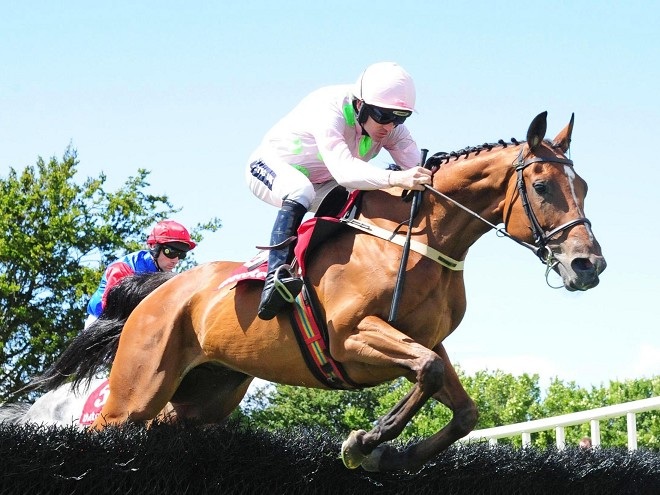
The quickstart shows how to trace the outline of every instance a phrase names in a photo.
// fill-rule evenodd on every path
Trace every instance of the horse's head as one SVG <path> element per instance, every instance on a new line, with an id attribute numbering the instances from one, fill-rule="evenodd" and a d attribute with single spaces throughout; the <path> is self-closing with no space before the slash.
<path id="1" fill-rule="evenodd" d="M 552 141 L 544 140 L 547 112 L 542 112 L 532 122 L 527 133 L 527 144 L 523 145 L 514 166 L 516 170 L 515 183 L 512 179 L 507 193 L 504 219 L 507 232 L 520 240 L 534 244 L 540 258 L 561 276 L 565 288 L 571 291 L 591 289 L 599 283 L 599 275 L 607 266 L 600 247 L 591 229 L 591 225 L 584 213 L 584 201 L 587 191 L 587 184 L 574 170 L 572 161 L 565 156 L 570 144 L 574 120 L 572 115 L 570 122 Z"/>

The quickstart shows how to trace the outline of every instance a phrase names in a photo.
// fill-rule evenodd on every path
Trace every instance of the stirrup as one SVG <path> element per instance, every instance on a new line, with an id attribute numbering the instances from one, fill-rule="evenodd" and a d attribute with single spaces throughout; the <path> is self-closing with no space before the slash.
<path id="1" fill-rule="evenodd" d="M 302 289 L 303 283 L 302 279 L 291 276 L 289 265 L 283 265 L 274 271 L 272 277 L 272 285 L 268 288 L 264 288 L 261 301 L 257 313 L 258 317 L 263 320 L 269 320 L 275 317 L 287 304 L 291 304 Z M 284 269 L 284 273 L 288 277 L 279 279 L 281 269 Z"/>
<path id="2" fill-rule="evenodd" d="M 301 289 L 299 287 L 293 294 L 286 285 L 287 281 L 289 283 L 300 279 L 298 279 L 292 275 L 290 265 L 285 264 L 277 268 L 273 276 L 273 282 L 274 288 L 282 298 L 282 299 L 288 303 L 292 303 L 295 299 Z M 280 273 L 282 269 L 289 276 L 280 281 Z"/>

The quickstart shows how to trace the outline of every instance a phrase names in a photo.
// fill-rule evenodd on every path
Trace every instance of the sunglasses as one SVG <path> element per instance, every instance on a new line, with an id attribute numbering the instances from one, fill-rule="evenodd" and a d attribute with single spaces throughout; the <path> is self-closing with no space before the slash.
<path id="1" fill-rule="evenodd" d="M 370 116 L 377 124 L 386 125 L 392 123 L 396 126 L 404 123 L 405 121 L 412 113 L 411 111 L 392 109 L 388 109 L 366 104 L 365 105 Z"/>
<path id="2" fill-rule="evenodd" d="M 169 246 L 163 246 L 162 250 L 161 251 L 168 259 L 172 259 L 177 258 L 180 260 L 182 260 L 186 258 L 186 252 L 184 251 L 178 250 Z"/>

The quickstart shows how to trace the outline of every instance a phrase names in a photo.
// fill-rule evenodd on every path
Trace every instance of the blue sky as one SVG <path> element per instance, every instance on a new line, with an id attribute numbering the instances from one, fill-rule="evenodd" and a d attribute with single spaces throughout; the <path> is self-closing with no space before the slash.
<path id="1" fill-rule="evenodd" d="M 69 144 L 78 151 L 80 180 L 105 172 L 109 188 L 118 188 L 141 167 L 151 171 L 150 192 L 166 195 L 183 210 L 176 218 L 189 226 L 219 216 L 224 226 L 196 249 L 198 261 L 249 259 L 267 240 L 276 211 L 251 196 L 243 180 L 243 165 L 265 131 L 308 92 L 322 85 L 353 82 L 367 65 L 379 61 L 397 61 L 415 77 L 418 113 L 408 123 L 419 146 L 436 153 L 513 137 L 522 140 L 534 115 L 548 110 L 548 136 L 553 138 L 576 112 L 571 157 L 590 187 L 585 207 L 609 265 L 596 289 L 579 295 L 547 287 L 543 267 L 533 256 L 510 241 L 488 234 L 472 248 L 466 260 L 467 314 L 459 329 L 445 341 L 449 356 L 469 371 L 487 368 L 573 380 L 585 386 L 660 374 L 659 278 L 655 260 L 659 240 L 657 212 L 660 177 L 656 155 L 660 117 L 660 6 L 652 2 L 559 1 L 555 2 L 349 2 L 247 1 L 240 2 L 96 2 L 1 2 L 0 11 L 0 175 L 53 156 L 60 158 Z M 373 162 L 385 166 L 390 158 L 384 151 Z"/>

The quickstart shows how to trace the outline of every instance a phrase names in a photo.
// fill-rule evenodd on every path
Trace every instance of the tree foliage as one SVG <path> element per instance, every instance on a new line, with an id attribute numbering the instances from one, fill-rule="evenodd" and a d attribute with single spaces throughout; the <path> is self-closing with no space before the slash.
<path id="1" fill-rule="evenodd" d="M 549 417 L 654 397 L 660 396 L 660 375 L 656 377 L 622 381 L 611 381 L 608 386 L 586 388 L 580 387 L 574 382 L 564 382 L 556 378 L 551 383 L 547 391 L 547 395 L 538 408 L 538 417 Z M 660 451 L 660 414 L 656 410 L 636 414 L 638 443 L 652 448 Z M 627 435 L 626 416 L 600 421 L 601 444 L 608 446 L 627 446 Z M 585 424 L 566 428 L 566 444 L 576 444 L 582 436 L 590 436 L 590 424 Z M 553 431 L 546 431 L 533 435 L 532 440 L 535 444 L 544 445 L 555 443 Z"/>
<path id="2" fill-rule="evenodd" d="M 5 398 L 53 361 L 67 343 L 82 328 L 88 298 L 96 288 L 104 268 L 118 256 L 144 247 L 145 232 L 158 221 L 177 212 L 166 196 L 152 195 L 145 192 L 149 172 L 141 168 L 116 191 L 105 191 L 105 174 L 79 183 L 75 179 L 78 161 L 75 150 L 67 149 L 61 161 L 53 157 L 48 163 L 39 158 L 35 166 L 29 166 L 20 171 L 10 168 L 6 178 L 0 177 L 0 264 L 0 361 L 1 367 L 0 398 Z M 199 240 L 203 230 L 216 230 L 220 224 L 216 218 L 192 230 L 192 236 Z"/>
<path id="3" fill-rule="evenodd" d="M 457 368 L 460 379 L 469 395 L 475 400 L 480 414 L 476 429 L 483 429 L 607 406 L 660 395 L 660 377 L 619 382 L 613 380 L 608 386 L 581 388 L 573 382 L 566 383 L 557 378 L 553 379 L 546 393 L 542 394 L 539 384 L 539 376 L 524 374 L 517 376 L 500 371 L 479 371 L 472 375 L 467 375 Z M 245 400 L 241 412 L 243 418 L 264 429 L 275 430 L 283 428 L 321 426 L 342 439 L 355 429 L 369 429 L 407 393 L 412 385 L 403 379 L 395 381 L 364 390 L 343 392 L 301 388 L 283 385 L 270 385 L 260 388 Z M 432 399 L 418 412 L 399 438 L 403 441 L 431 436 L 443 427 L 451 420 L 451 410 Z M 656 410 L 637 415 L 638 443 L 655 450 L 660 450 L 660 416 Z M 601 445 L 606 446 L 627 446 L 626 416 L 601 422 Z M 590 435 L 589 423 L 565 429 L 567 445 L 577 445 L 581 436 Z M 539 447 L 547 447 L 555 444 L 554 430 L 532 435 L 533 444 Z M 512 437 L 499 442 L 520 446 L 522 442 L 521 437 Z"/>

